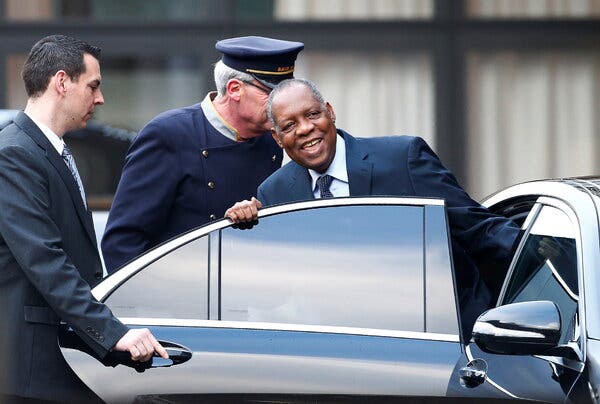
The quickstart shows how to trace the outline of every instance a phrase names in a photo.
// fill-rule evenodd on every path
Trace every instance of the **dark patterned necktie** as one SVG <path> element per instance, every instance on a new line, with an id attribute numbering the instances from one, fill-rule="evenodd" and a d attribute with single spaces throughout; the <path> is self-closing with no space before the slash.
<path id="1" fill-rule="evenodd" d="M 317 183 L 320 191 L 320 198 L 332 198 L 333 196 L 329 188 L 333 180 L 333 177 L 329 175 L 322 175 L 317 179 Z"/>
<path id="2" fill-rule="evenodd" d="M 85 207 L 87 208 L 85 192 L 83 186 L 82 182 L 80 177 L 73 157 L 70 151 L 66 145 L 65 145 L 62 153 L 62 157 L 74 178 L 75 179 L 80 193 Z"/>

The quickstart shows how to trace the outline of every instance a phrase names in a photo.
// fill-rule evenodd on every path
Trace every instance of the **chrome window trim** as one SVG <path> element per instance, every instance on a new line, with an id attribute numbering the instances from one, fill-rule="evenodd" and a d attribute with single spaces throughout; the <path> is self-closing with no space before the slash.
<path id="1" fill-rule="evenodd" d="M 550 181 L 540 181 L 528 182 L 515 185 L 500 191 L 487 197 L 481 202 L 483 206 L 490 208 L 489 207 L 503 201 L 513 198 L 527 196 L 545 196 L 557 198 L 563 200 L 569 200 L 573 199 L 573 193 L 574 187 L 566 183 L 558 181 Z"/>
<path id="2" fill-rule="evenodd" d="M 216 320 L 220 319 L 220 304 L 221 288 L 220 269 L 219 264 L 220 260 L 219 253 L 220 255 L 221 232 L 212 232 L 208 234 L 209 242 L 209 259 L 208 272 L 209 270 L 208 279 L 209 279 L 207 296 L 209 309 L 207 318 L 210 320 Z"/>
<path id="3" fill-rule="evenodd" d="M 459 335 L 424 332 L 404 331 L 336 326 L 329 326 L 283 323 L 231 321 L 161 318 L 145 318 L 123 317 L 119 320 L 128 325 L 145 326 L 186 327 L 209 328 L 222 328 L 256 330 L 285 331 L 290 331 L 353 335 L 387 337 L 438 341 L 447 342 L 459 343 Z"/>
<path id="4" fill-rule="evenodd" d="M 586 342 L 587 334 L 585 325 L 586 323 L 586 316 L 584 306 L 585 298 L 583 257 L 582 222 L 577 215 L 577 210 L 570 204 L 565 201 L 549 197 L 539 197 L 538 202 L 543 206 L 550 206 L 560 210 L 567 215 L 575 227 L 576 235 L 577 267 L 579 295 L 577 312 L 579 316 L 580 337 L 578 341 L 574 341 L 579 344 L 583 362 L 586 362 Z"/>
<path id="5" fill-rule="evenodd" d="M 531 223 L 535 221 L 538 216 L 541 209 L 541 204 L 538 202 L 536 202 L 530 211 L 522 227 L 525 231 L 519 243 L 511 260 L 508 271 L 503 284 L 496 303 L 496 306 L 499 306 L 504 299 L 509 282 L 513 275 L 514 270 L 516 265 L 517 259 L 520 255 L 525 245 L 525 241 L 529 236 L 531 228 Z"/>
<path id="6" fill-rule="evenodd" d="M 540 197 L 548 197 L 563 201 L 568 204 L 579 217 L 581 243 L 582 247 L 582 261 L 587 265 L 580 274 L 580 302 L 586 319 L 581 318 L 580 322 L 587 333 L 588 338 L 600 339 L 600 296 L 597 292 L 596 285 L 600 283 L 600 271 L 596 271 L 600 264 L 600 198 L 587 192 L 583 192 L 577 186 L 586 181 L 569 179 L 564 180 L 551 180 L 528 182 L 512 186 L 490 196 L 481 203 L 487 207 L 511 198 L 536 195 Z M 585 293 L 587 289 L 590 293 Z"/>
<path id="7" fill-rule="evenodd" d="M 560 285 L 571 298 L 579 304 L 579 297 L 576 295 L 574 293 L 564 280 L 552 263 L 552 262 L 547 259 L 546 263 L 550 269 L 554 278 L 555 278 Z"/>
<path id="8" fill-rule="evenodd" d="M 577 360 L 560 357 L 556 356 L 534 355 L 534 357 L 539 358 L 548 362 L 562 366 L 568 368 L 577 372 L 578 373 L 582 373 L 585 367 L 585 362 Z"/>
<path id="9" fill-rule="evenodd" d="M 136 273 L 173 250 L 183 245 L 214 231 L 230 226 L 231 222 L 227 219 L 223 219 L 213 222 L 178 236 L 160 245 L 127 264 L 100 283 L 92 291 L 95 298 L 100 301 L 104 300 L 111 292 Z M 370 196 L 368 197 L 352 197 L 319 199 L 272 206 L 259 210 L 258 214 L 259 218 L 287 212 L 326 207 L 341 206 L 370 205 L 390 205 L 423 206 L 430 205 L 445 206 L 444 199 L 428 198 L 396 197 L 386 197 Z"/>
<path id="10" fill-rule="evenodd" d="M 544 206 L 549 206 L 558 209 L 567 215 L 575 227 L 576 235 L 577 262 L 578 268 L 578 282 L 579 290 L 578 307 L 580 334 L 579 342 L 583 360 L 585 362 L 586 354 L 586 342 L 585 311 L 582 306 L 585 301 L 584 286 L 583 249 L 582 230 L 581 221 L 576 214 L 577 210 L 568 202 L 555 197 L 544 196 L 540 196 L 537 200 L 528 217 L 528 225 L 513 258 L 496 305 L 497 307 L 504 299 L 509 279 L 512 277 L 518 256 L 521 254 L 525 241 L 529 235 L 533 224 Z"/>

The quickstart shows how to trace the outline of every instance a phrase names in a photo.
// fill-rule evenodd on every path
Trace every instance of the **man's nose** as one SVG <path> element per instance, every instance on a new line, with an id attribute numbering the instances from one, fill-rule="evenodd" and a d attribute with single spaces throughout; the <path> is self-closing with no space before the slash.
<path id="1" fill-rule="evenodd" d="M 296 133 L 300 135 L 304 135 L 310 133 L 314 127 L 314 126 L 313 122 L 308 119 L 303 119 L 298 122 L 298 126 L 296 132 Z"/>
<path id="2" fill-rule="evenodd" d="M 103 105 L 104 103 L 104 98 L 102 93 L 101 90 L 98 90 L 98 94 L 95 101 L 95 104 L 99 105 Z"/>

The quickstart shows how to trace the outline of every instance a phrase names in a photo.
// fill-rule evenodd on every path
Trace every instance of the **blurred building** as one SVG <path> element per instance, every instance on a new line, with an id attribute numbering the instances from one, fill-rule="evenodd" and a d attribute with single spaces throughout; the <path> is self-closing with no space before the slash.
<path id="1" fill-rule="evenodd" d="M 19 73 L 29 48 L 41 37 L 55 32 L 75 36 L 103 47 L 102 74 L 106 103 L 97 114 L 98 121 L 135 132 L 152 117 L 165 110 L 198 102 L 212 87 L 212 65 L 219 57 L 213 46 L 218 39 L 242 35 L 261 35 L 305 42 L 306 47 L 300 56 L 296 75 L 314 80 L 336 110 L 338 125 L 356 136 L 415 134 L 424 137 L 476 198 L 509 184 L 533 178 L 598 174 L 600 163 L 596 157 L 600 148 L 600 43 L 600 0 L 142 0 L 0 0 L 0 108 L 23 108 L 26 99 Z M 114 179 L 101 188 L 90 185 L 91 197 L 111 197 L 122 162 L 110 162 L 112 169 L 91 163 L 95 153 L 77 156 L 78 164 L 93 167 L 89 178 L 109 176 Z"/>

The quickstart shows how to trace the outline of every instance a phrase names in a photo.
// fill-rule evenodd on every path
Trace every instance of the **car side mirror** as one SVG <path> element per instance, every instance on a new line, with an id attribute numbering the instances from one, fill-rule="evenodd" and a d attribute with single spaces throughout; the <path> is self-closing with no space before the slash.
<path id="1" fill-rule="evenodd" d="M 534 301 L 509 304 L 491 309 L 479 316 L 473 328 L 472 336 L 474 341 L 481 350 L 488 353 L 514 355 L 532 355 L 541 354 L 550 349 L 558 346 L 561 334 L 561 320 L 559 311 L 555 303 L 548 301 Z"/>

